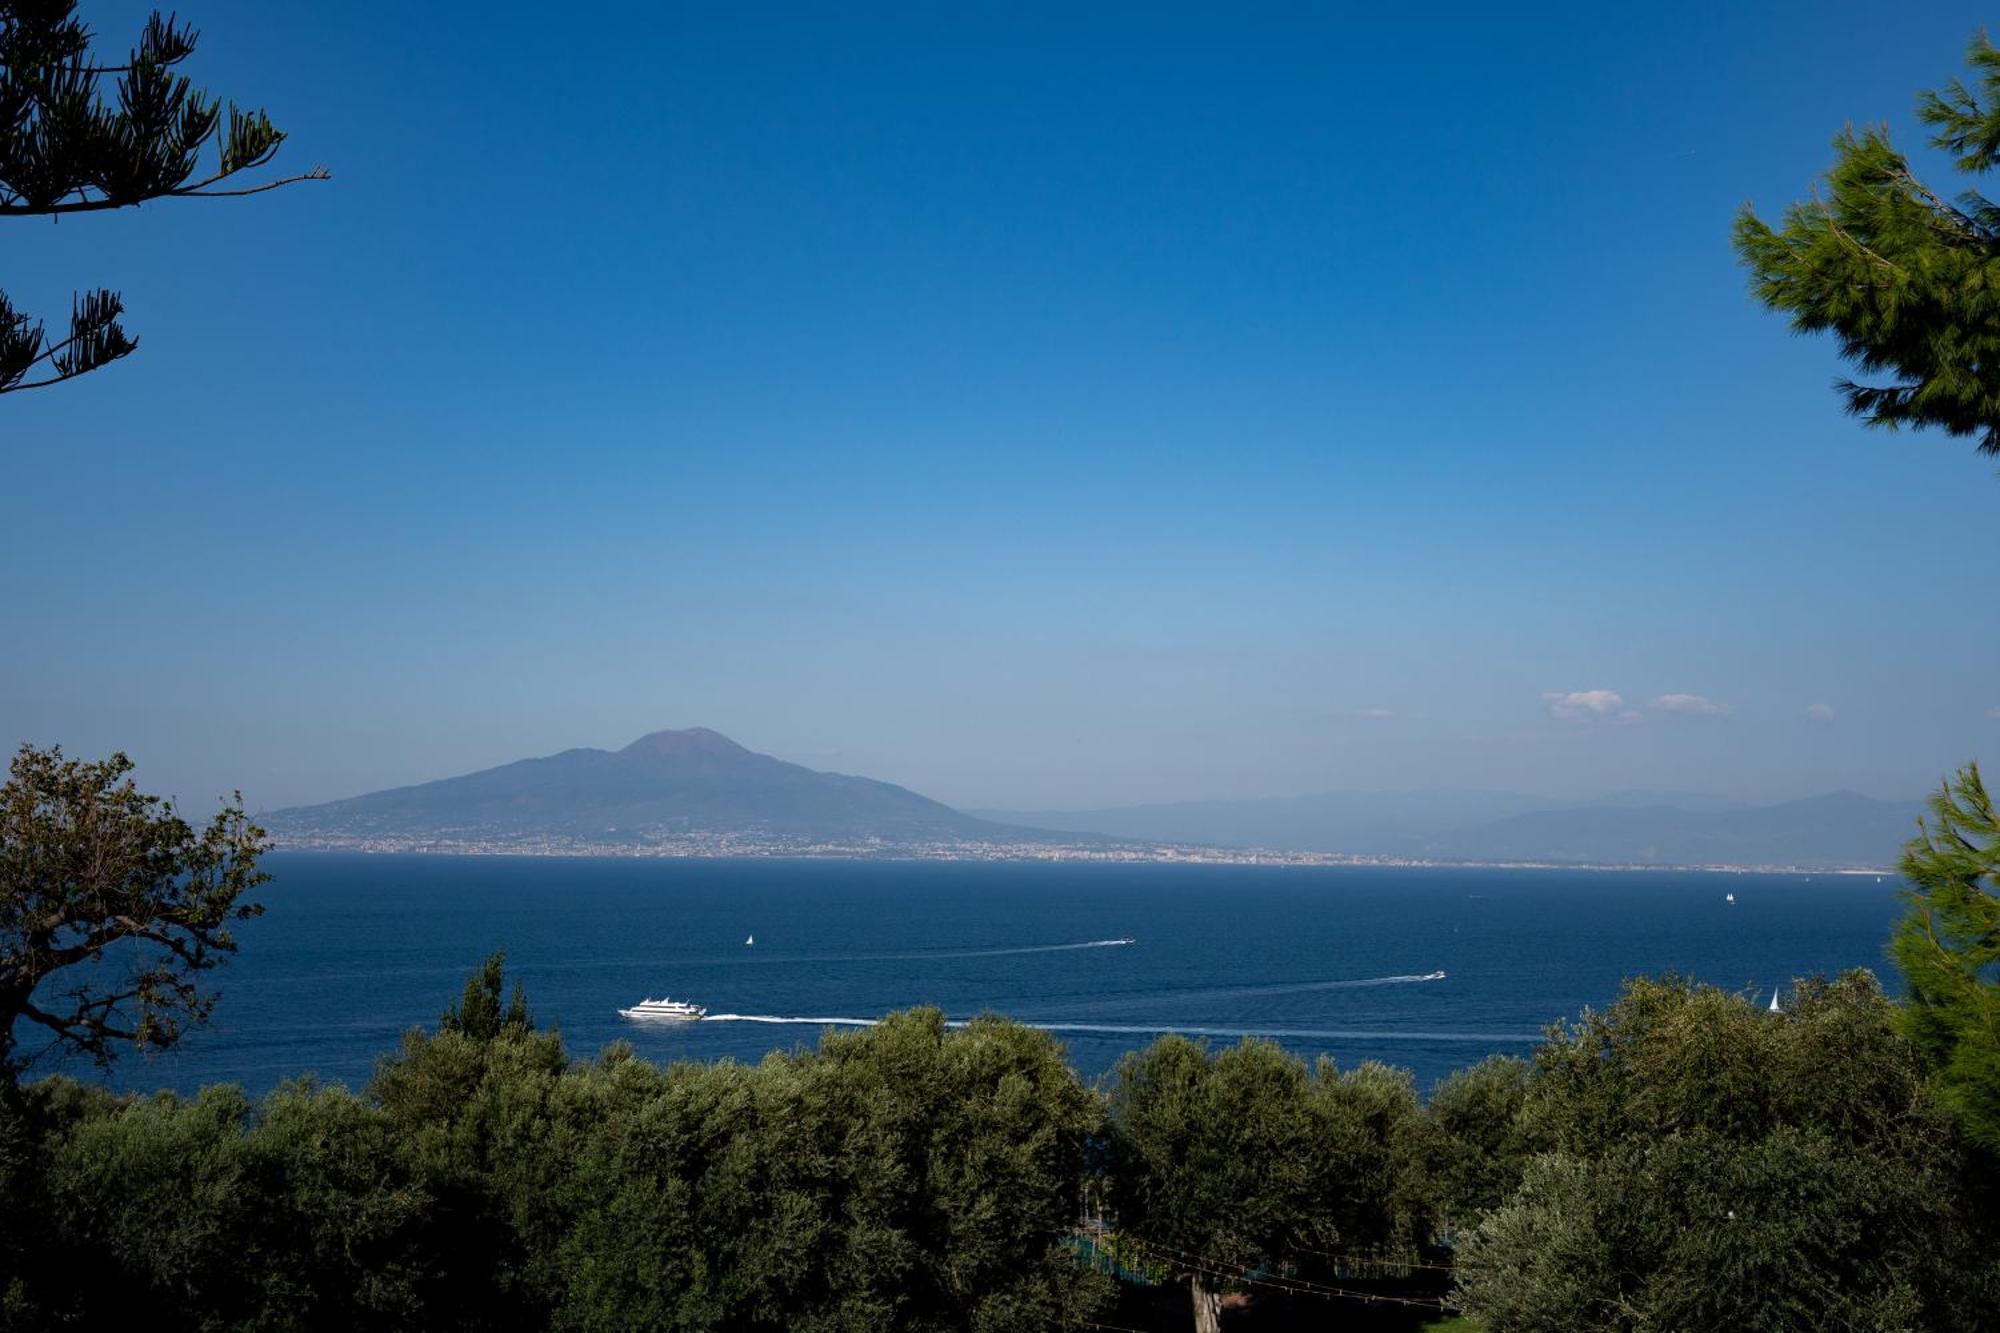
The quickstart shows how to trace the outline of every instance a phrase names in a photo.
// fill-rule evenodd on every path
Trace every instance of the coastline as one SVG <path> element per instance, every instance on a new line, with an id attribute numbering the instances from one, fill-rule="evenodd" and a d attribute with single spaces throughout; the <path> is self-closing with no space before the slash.
<path id="1" fill-rule="evenodd" d="M 641 843 L 598 843 L 566 839 L 520 840 L 320 835 L 274 839 L 271 849 L 278 852 L 456 856 L 710 860 L 762 859 L 1157 864 L 1394 869 L 1521 870 L 1656 873 L 1839 875 L 1888 877 L 1897 873 L 1890 867 L 1744 863 L 1631 863 L 1563 861 L 1438 859 L 1181 844 L 1014 842 L 899 843 L 886 841 L 822 842 L 722 835 Z"/>

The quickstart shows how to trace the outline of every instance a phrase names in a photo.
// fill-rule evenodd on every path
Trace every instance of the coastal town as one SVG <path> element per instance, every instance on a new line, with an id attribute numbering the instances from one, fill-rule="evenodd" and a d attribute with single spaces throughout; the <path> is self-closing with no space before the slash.
<path id="1" fill-rule="evenodd" d="M 1780 864 L 1595 862 L 1544 860 L 1468 860 L 1245 847 L 1090 839 L 1071 842 L 1040 840 L 899 841 L 881 838 L 833 839 L 792 838 L 753 831 L 719 831 L 623 840 L 537 836 L 498 836 L 475 833 L 424 835 L 366 835 L 326 832 L 289 834 L 274 842 L 283 851 L 490 856 L 703 859 L 749 858 L 967 862 L 1066 862 L 1230 866 L 1667 871 L 1734 874 L 1887 875 L 1890 869 L 1874 866 L 1829 867 Z"/>

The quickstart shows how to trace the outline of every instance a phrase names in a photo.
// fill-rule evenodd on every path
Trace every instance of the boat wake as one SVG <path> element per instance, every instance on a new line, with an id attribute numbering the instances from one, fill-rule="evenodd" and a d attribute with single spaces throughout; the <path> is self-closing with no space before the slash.
<path id="1" fill-rule="evenodd" d="M 1372 1030 L 1178 1025 L 1059 1023 L 1045 1024 L 1024 1020 L 1024 1025 L 1054 1032 L 1098 1033 L 1130 1035 L 1160 1035 L 1169 1034 L 1222 1037 L 1263 1037 L 1277 1039 L 1452 1042 L 1475 1043 L 1502 1042 L 1535 1043 L 1543 1040 L 1540 1033 Z"/>
<path id="2" fill-rule="evenodd" d="M 771 957 L 768 962 L 835 963 L 889 961 L 918 961 L 994 957 L 1105 949 L 1134 945 L 1137 941 L 1132 936 L 1079 942 L 1012 946 L 964 950 L 952 949 L 921 950 L 902 952 L 828 955 L 806 954 Z"/>
<path id="3" fill-rule="evenodd" d="M 1535 1036 L 1520 1037 L 1515 1034 L 1440 1034 L 1364 1032 L 1354 1030 L 1195 1026 L 1175 1024 L 1146 1024 L 1094 1023 L 1055 1018 L 1049 1021 L 1018 1019 L 1023 1025 L 1053 1032 L 1148 1034 L 1177 1033 L 1200 1036 L 1257 1036 L 1364 1040 L 1400 1037 L 1418 1040 L 1536 1040 Z M 1185 1001 L 1294 993 L 1397 984 L 1413 984 L 1444 980 L 1447 974 L 1440 970 L 1424 974 L 1400 974 L 1380 977 L 1203 990 L 1181 990 L 1140 997 L 1120 997 L 1091 1003 L 1090 1010 L 1164 1001 Z M 756 1023 L 775 1025 L 868 1027 L 878 1024 L 878 1019 L 835 1016 L 796 1016 L 723 1013 L 705 1015 L 700 1021 Z M 914 957 L 962 957 L 1004 953 L 1027 953 L 1111 947 L 1135 943 L 1130 937 L 1072 944 L 1035 946 L 957 954 L 907 955 Z M 969 1020 L 949 1020 L 946 1027 L 963 1028 Z"/>
<path id="4" fill-rule="evenodd" d="M 1202 1037 L 1264 1037 L 1273 1039 L 1485 1043 L 1533 1043 L 1542 1039 L 1539 1033 L 1329 1029 L 1281 1027 L 1045 1022 L 1017 1018 L 1022 1026 L 1058 1033 L 1129 1035 L 1158 1035 L 1175 1034 Z M 723 1014 L 709 1014 L 699 1021 L 706 1023 L 734 1022 L 823 1027 L 874 1027 L 882 1021 L 874 1018 Z M 945 1027 L 957 1029 L 969 1026 L 969 1020 L 947 1020 Z"/>
<path id="5" fill-rule="evenodd" d="M 1279 983 L 1249 986 L 1180 988 L 1146 992 L 1106 993 L 1081 1002 L 1059 1006 L 1046 1012 L 1066 1016 L 1151 1008 L 1166 1004 L 1183 1005 L 1218 1001 L 1402 985 L 1413 985 L 1445 980 L 1447 974 L 1441 970 L 1423 974 L 1400 974 L 1377 977 Z"/>
<path id="6" fill-rule="evenodd" d="M 1427 983 L 1446 979 L 1446 973 L 1441 970 L 1425 974 L 1402 974 L 1368 978 L 1328 980 L 1226 988 L 1178 993 L 1172 999 L 1209 998 L 1289 994 L 1384 986 Z"/>
<path id="7" fill-rule="evenodd" d="M 873 956 L 883 959 L 962 958 L 1060 952 L 1121 947 L 1136 944 L 1136 938 L 1122 937 L 1073 943 L 1008 947 L 980 950 L 883 955 Z"/>
<path id="8" fill-rule="evenodd" d="M 1063 943 L 1023 945 L 963 950 L 948 948 L 877 953 L 792 953 L 770 947 L 768 937 L 765 945 L 733 948 L 729 954 L 673 958 L 666 964 L 676 969 L 704 967 L 762 967 L 776 965 L 820 965 L 883 961 L 910 961 L 975 958 L 1117 948 L 1137 944 L 1135 937 L 1125 937 Z M 594 956 L 508 965 L 510 971 L 572 973 L 586 969 L 656 968 L 664 964 L 659 956 Z M 433 968 L 395 970 L 394 975 L 457 975 L 459 969 L 453 965 Z M 371 972 L 345 975 L 375 977 L 385 973 Z"/>
<path id="9" fill-rule="evenodd" d="M 707 1023 L 737 1022 L 782 1025 L 870 1027 L 877 1025 L 881 1020 L 868 1018 L 753 1015 L 727 1013 L 705 1015 L 701 1021 Z M 963 1026 L 963 1022 L 954 1022 L 946 1026 Z"/>

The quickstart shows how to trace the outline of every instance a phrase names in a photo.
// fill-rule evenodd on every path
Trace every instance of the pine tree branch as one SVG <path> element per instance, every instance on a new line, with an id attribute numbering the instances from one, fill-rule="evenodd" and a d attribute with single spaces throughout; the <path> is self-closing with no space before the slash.
<path id="1" fill-rule="evenodd" d="M 1967 214 L 1932 191 L 1917 178 L 1905 162 L 1898 165 L 1892 173 L 1893 177 L 1925 202 L 1936 216 L 1955 224 L 1954 230 L 1966 239 L 1989 245 L 1994 239 Z"/>
<path id="2" fill-rule="evenodd" d="M 179 187 L 136 199 L 116 200 L 101 197 L 45 206 L 0 202 L 0 216 L 54 216 L 111 210 L 137 206 L 163 198 L 199 198 L 240 197 L 257 194 L 305 181 L 331 180 L 331 172 L 325 168 L 317 167 L 310 171 L 251 187 L 231 190 L 214 190 L 207 187 L 233 176 L 236 172 L 218 173 L 192 186 Z"/>
<path id="3" fill-rule="evenodd" d="M 48 347 L 33 359 L 21 367 L 20 373 L 25 375 L 27 371 L 36 365 L 55 356 L 76 341 L 76 335 L 73 334 L 60 342 Z M 0 392 L 4 392 L 15 386 L 0 387 Z M 43 384 L 56 381 L 44 381 Z"/>
<path id="4" fill-rule="evenodd" d="M 1852 236 L 1837 222 L 1831 207 L 1821 201 L 1819 207 L 1830 234 L 1838 240 L 1869 260 L 1893 273 L 1901 275 L 1904 270 Z"/>
<path id="5" fill-rule="evenodd" d="M 49 386 L 66 382 L 91 372 L 86 370 L 61 373 L 45 380 L 21 383 L 0 387 L 0 395 Z"/>
<path id="6" fill-rule="evenodd" d="M 229 190 L 213 190 L 205 188 L 207 184 L 227 178 L 222 174 L 198 185 L 170 191 L 170 197 L 197 198 L 240 197 L 262 193 L 299 182 L 331 180 L 331 172 L 325 167 L 316 167 L 304 173 L 251 187 Z"/>

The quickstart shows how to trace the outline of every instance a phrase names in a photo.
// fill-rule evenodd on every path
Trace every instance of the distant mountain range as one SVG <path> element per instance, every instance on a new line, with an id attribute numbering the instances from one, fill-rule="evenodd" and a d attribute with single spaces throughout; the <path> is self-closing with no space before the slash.
<path id="1" fill-rule="evenodd" d="M 1188 802 L 1070 811 L 976 811 L 981 817 L 1059 830 L 1086 831 L 1135 840 L 1377 855 L 1408 855 L 1416 839 L 1446 830 L 1554 807 L 1556 802 L 1517 793 L 1476 790 L 1435 790 L 1411 792 L 1349 792 L 1253 800 Z"/>
<path id="2" fill-rule="evenodd" d="M 1893 864 L 1923 809 L 1921 803 L 1882 801 L 1848 791 L 1773 804 L 1720 809 L 1688 809 L 1666 805 L 1598 806 L 1530 812 L 1466 828 L 1439 832 L 1421 840 L 1424 855 L 1441 859 L 1531 860 L 1563 863 L 1789 865 L 1816 867 L 1883 867 Z"/>
<path id="3" fill-rule="evenodd" d="M 1060 830 L 1088 830 L 1119 838 L 1457 861 L 1530 861 L 1563 864 L 1677 865 L 1722 864 L 1828 867 L 1887 866 L 1914 831 L 1921 803 L 1879 800 L 1848 792 L 1762 805 L 1694 793 L 1630 791 L 1580 803 L 1498 791 L 1453 789 L 1406 792 L 1354 792 L 1257 800 L 1163 804 L 1079 811 L 979 811 L 983 817 Z"/>
<path id="4" fill-rule="evenodd" d="M 260 819 L 280 842 L 367 842 L 436 841 L 503 844 L 545 839 L 616 847 L 688 837 L 752 836 L 799 841 L 876 839 L 891 842 L 1020 840 L 1037 835 L 973 817 L 888 782 L 813 770 L 749 750 L 710 729 L 653 732 L 620 750 L 574 749 L 461 776 L 327 803 L 272 812 Z"/>
<path id="5" fill-rule="evenodd" d="M 1345 793 L 1260 800 L 1196 802 L 1078 811 L 960 811 L 891 783 L 810 769 L 756 753 L 707 728 L 650 733 L 620 750 L 574 749 L 453 778 L 265 814 L 261 820 L 280 844 L 311 846 L 425 846 L 473 850 L 530 846 L 637 849 L 673 844 L 698 853 L 811 845 L 884 847 L 1071 843 L 1101 851 L 1117 844 L 1158 844 L 1451 861 L 1525 861 L 1574 864 L 1880 866 L 1892 863 L 1922 807 L 1842 793 L 1762 806 L 1691 793 L 1623 792 L 1584 803 L 1479 789 Z"/>

